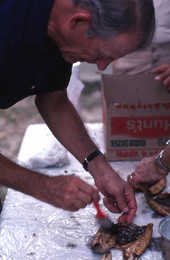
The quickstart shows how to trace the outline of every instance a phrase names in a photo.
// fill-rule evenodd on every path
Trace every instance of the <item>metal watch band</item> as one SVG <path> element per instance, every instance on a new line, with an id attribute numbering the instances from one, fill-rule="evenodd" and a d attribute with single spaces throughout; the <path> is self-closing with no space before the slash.
<path id="1" fill-rule="evenodd" d="M 170 143 L 170 138 L 168 141 L 167 139 L 166 145 L 169 145 Z"/>
<path id="2" fill-rule="evenodd" d="M 155 161 L 157 165 L 160 169 L 164 171 L 168 174 L 170 171 L 170 169 L 165 166 L 161 161 L 161 159 L 163 156 L 163 154 L 165 150 L 163 150 L 157 155 L 159 156 L 157 156 Z"/>
<path id="3" fill-rule="evenodd" d="M 98 150 L 96 150 L 89 155 L 89 156 L 85 158 L 83 163 L 83 167 L 87 172 L 88 170 L 88 164 L 95 158 L 99 155 L 103 155 L 101 151 L 97 149 Z"/>

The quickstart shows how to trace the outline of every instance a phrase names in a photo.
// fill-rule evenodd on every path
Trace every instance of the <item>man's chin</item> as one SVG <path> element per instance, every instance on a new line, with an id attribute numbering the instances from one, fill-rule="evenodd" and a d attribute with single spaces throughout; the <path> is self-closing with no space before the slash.
<path id="1" fill-rule="evenodd" d="M 75 63 L 79 61 L 79 59 L 74 57 L 71 57 L 66 55 L 62 55 L 62 56 L 67 62 L 71 63 Z"/>

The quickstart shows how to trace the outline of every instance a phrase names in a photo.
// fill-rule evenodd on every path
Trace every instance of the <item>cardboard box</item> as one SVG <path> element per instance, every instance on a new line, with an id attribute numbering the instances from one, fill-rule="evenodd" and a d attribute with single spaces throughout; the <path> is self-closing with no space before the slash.
<path id="1" fill-rule="evenodd" d="M 135 75 L 131 76 L 113 75 L 106 75 L 102 74 L 102 94 L 103 112 L 104 132 L 106 148 L 106 156 L 109 161 L 134 160 L 138 160 L 144 157 L 150 156 L 155 154 L 162 150 L 166 142 L 170 137 L 170 94 L 160 82 L 154 80 L 153 75 Z"/>

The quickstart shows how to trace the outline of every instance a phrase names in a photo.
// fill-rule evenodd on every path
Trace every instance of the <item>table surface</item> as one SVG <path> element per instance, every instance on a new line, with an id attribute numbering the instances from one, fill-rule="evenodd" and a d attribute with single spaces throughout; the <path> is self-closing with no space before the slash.
<path id="1" fill-rule="evenodd" d="M 91 204 L 87 207 L 76 212 L 70 212 L 59 209 L 9 188 L 8 191 L 1 216 L 0 229 L 0 259 L 23 260 L 37 259 L 45 260 L 95 260 L 100 259 L 100 255 L 93 253 L 89 247 L 89 244 L 92 238 L 98 230 L 98 225 L 95 220 L 95 210 Z M 158 225 L 162 217 L 152 211 L 146 202 L 142 193 L 137 193 L 136 196 L 138 207 L 137 213 L 133 223 L 140 225 L 144 225 L 150 223 L 154 223 L 153 234 L 153 238 L 150 246 L 140 258 L 140 260 L 162 260 L 162 256 L 160 252 L 159 243 L 160 235 L 158 231 Z M 35 124 L 28 127 L 23 139 L 18 157 L 18 162 L 27 167 L 33 167 L 29 165 L 30 161 L 37 153 L 47 157 L 46 151 L 41 154 L 42 139 L 47 147 L 48 145 L 45 141 L 53 136 L 45 124 Z M 76 161 L 74 157 L 64 149 L 64 153 L 68 160 L 63 167 L 58 168 L 56 167 L 37 168 L 35 169 L 43 174 L 53 175 L 66 174 L 76 174 L 89 183 L 94 185 L 92 177 L 87 172 L 83 170 L 82 165 Z M 102 124 L 86 124 L 87 130 L 98 146 L 104 152 L 104 148 Z M 138 162 L 112 162 L 111 165 L 120 175 L 124 180 L 131 173 Z M 120 250 L 112 249 L 112 259 L 123 260 L 122 253 Z M 119 214 L 112 214 L 103 208 L 108 214 L 112 221 L 117 222 Z M 170 182 L 168 178 L 168 187 Z M 56 145 L 58 149 L 58 142 Z M 101 201 L 101 207 L 103 206 Z"/>

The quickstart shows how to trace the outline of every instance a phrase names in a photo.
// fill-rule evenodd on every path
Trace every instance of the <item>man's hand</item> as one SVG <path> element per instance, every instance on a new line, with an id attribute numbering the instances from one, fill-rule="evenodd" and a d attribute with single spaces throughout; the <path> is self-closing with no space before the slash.
<path id="1" fill-rule="evenodd" d="M 108 210 L 114 213 L 123 213 L 121 217 L 120 216 L 119 221 L 124 222 L 130 223 L 134 217 L 137 209 L 134 193 L 133 188 L 126 182 L 111 168 L 109 164 L 106 163 L 102 166 L 100 163 L 100 167 L 96 174 L 95 174 L 91 172 L 94 178 L 96 186 L 105 197 L 103 201 L 105 206 L 109 209 Z"/>
<path id="2" fill-rule="evenodd" d="M 163 64 L 151 70 L 151 73 L 155 74 L 159 74 L 154 78 L 157 80 L 163 81 L 162 82 L 164 86 L 165 84 L 165 86 L 169 92 L 170 90 L 170 64 Z"/>
<path id="3" fill-rule="evenodd" d="M 159 180 L 164 177 L 163 174 L 160 174 L 157 167 L 155 163 L 155 156 L 151 156 L 153 157 L 148 157 L 141 160 L 136 167 L 135 171 L 131 173 L 128 177 L 128 182 L 133 186 L 134 186 L 140 183 L 155 181 Z"/>
<path id="4" fill-rule="evenodd" d="M 53 177 L 45 176 L 41 186 L 41 195 L 40 199 L 54 206 L 61 208 L 65 210 L 76 211 L 80 209 L 80 208 L 84 208 L 94 200 L 97 201 L 99 200 L 99 194 L 97 190 L 93 187 L 82 180 L 78 177 L 74 175 L 64 176 L 65 175 L 61 175 Z"/>

